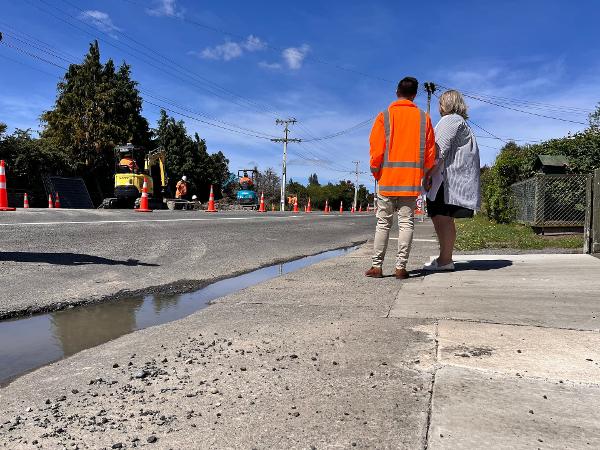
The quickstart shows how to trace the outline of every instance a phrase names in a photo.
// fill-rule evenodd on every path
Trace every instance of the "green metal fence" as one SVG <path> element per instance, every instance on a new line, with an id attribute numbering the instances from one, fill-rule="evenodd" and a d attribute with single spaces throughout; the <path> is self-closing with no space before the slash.
<path id="1" fill-rule="evenodd" d="M 584 227 L 588 205 L 587 191 L 588 181 L 592 175 L 568 174 L 554 175 L 540 174 L 511 186 L 512 204 L 515 220 L 533 227 Z"/>

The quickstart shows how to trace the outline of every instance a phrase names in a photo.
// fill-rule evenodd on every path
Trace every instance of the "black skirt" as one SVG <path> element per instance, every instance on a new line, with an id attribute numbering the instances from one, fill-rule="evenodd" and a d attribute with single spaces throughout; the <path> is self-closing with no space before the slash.
<path id="1" fill-rule="evenodd" d="M 450 204 L 446 204 L 444 200 L 444 184 L 442 183 L 439 188 L 436 197 L 433 201 L 427 198 L 427 211 L 429 217 L 442 216 L 446 216 L 456 218 L 472 218 L 474 214 L 474 210 Z"/>

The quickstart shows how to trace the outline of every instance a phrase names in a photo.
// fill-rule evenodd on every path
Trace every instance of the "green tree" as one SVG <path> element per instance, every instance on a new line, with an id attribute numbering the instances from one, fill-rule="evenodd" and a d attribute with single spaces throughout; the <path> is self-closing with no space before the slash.
<path id="1" fill-rule="evenodd" d="M 589 120 L 590 128 L 595 131 L 600 131 L 600 103 L 598 103 L 598 104 L 595 111 L 589 115 Z"/>
<path id="2" fill-rule="evenodd" d="M 297 196 L 299 205 L 305 205 L 308 199 L 308 193 L 307 188 L 300 183 L 294 181 L 290 178 L 286 188 L 286 192 L 287 196 Z M 287 203 L 287 198 L 286 201 Z"/>
<path id="3" fill-rule="evenodd" d="M 146 147 L 150 145 L 150 134 L 147 120 L 141 116 L 142 101 L 135 81 L 130 80 L 130 67 L 124 63 L 116 70 L 112 59 L 102 64 L 97 40 L 90 45 L 89 51 L 81 64 L 71 64 L 63 78 L 58 84 L 56 101 L 52 109 L 43 113 L 41 117 L 43 126 L 42 139 L 49 145 L 66 153 L 70 165 L 73 171 L 94 182 L 97 189 L 106 193 L 112 190 L 112 177 L 114 170 L 113 150 L 115 145 L 128 142 Z"/>
<path id="4" fill-rule="evenodd" d="M 8 186 L 11 190 L 24 191 L 29 194 L 31 206 L 43 206 L 45 202 L 45 193 L 42 178 L 43 174 L 49 173 L 61 175 L 69 175 L 69 166 L 65 158 L 65 154 L 46 144 L 41 140 L 33 137 L 31 130 L 15 130 L 11 135 L 4 135 L 6 128 L 0 125 L 0 159 L 5 160 L 8 166 L 7 175 Z"/>
<path id="5" fill-rule="evenodd" d="M 256 184 L 258 193 L 263 192 L 265 197 L 265 201 L 268 206 L 272 203 L 277 204 L 280 202 L 280 195 L 281 181 L 279 176 L 278 176 L 273 168 L 268 168 L 264 171 L 259 171 L 258 176 L 257 184 Z"/>
<path id="6" fill-rule="evenodd" d="M 512 212 L 510 208 L 510 186 L 523 178 L 523 174 L 530 172 L 533 166 L 529 161 L 528 151 L 513 142 L 509 142 L 500 151 L 493 166 L 488 172 L 482 183 L 483 189 L 482 195 L 486 210 L 489 217 L 497 222 L 506 223 L 512 221 Z"/>
<path id="7" fill-rule="evenodd" d="M 320 186 L 320 184 L 318 180 L 318 177 L 316 173 L 309 175 L 308 182 L 309 186 L 312 185 Z"/>

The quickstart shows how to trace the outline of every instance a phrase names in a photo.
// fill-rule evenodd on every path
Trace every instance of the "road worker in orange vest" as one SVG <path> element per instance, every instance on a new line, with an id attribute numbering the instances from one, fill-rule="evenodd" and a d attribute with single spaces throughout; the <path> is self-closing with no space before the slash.
<path id="1" fill-rule="evenodd" d="M 387 246 L 394 213 L 398 213 L 399 236 L 395 275 L 399 279 L 407 279 L 409 275 L 406 269 L 414 232 L 414 210 L 416 206 L 416 198 L 422 193 L 423 179 L 429 179 L 428 175 L 435 164 L 436 154 L 434 132 L 429 116 L 413 103 L 418 91 L 418 81 L 412 77 L 406 77 L 399 82 L 396 93 L 398 100 L 390 104 L 388 108 L 377 116 L 370 135 L 370 166 L 372 174 L 378 182 L 377 205 L 377 219 L 372 266 L 366 273 L 367 277 L 382 278 L 382 267 Z"/>
<path id="2" fill-rule="evenodd" d="M 177 199 L 184 199 L 187 194 L 188 189 L 187 178 L 184 174 L 179 182 L 178 180 L 178 182 L 176 186 L 176 193 L 175 195 Z"/>

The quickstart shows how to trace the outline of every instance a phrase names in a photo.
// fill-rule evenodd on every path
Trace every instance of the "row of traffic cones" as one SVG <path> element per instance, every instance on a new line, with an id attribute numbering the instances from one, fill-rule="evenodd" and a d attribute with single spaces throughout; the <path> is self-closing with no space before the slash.
<path id="1" fill-rule="evenodd" d="M 5 160 L 0 160 L 0 211 L 13 211 L 16 209 L 8 206 L 8 199 L 6 181 Z M 139 208 L 136 209 L 137 212 L 152 212 L 149 206 L 148 187 L 147 181 L 145 178 L 143 185 Z M 54 200 L 51 193 L 48 197 L 48 209 L 54 209 L 61 208 L 60 197 L 56 191 Z M 206 211 L 212 213 L 217 212 L 215 203 L 213 186 L 211 184 L 208 207 Z M 266 212 L 266 208 L 264 198 L 264 193 L 261 193 L 259 212 Z M 28 210 L 29 206 L 28 194 L 24 193 L 24 203 L 23 208 Z M 305 210 L 306 213 L 312 213 L 311 199 L 309 197 Z M 293 212 L 299 212 L 298 200 L 296 196 L 294 203 Z M 327 214 L 332 212 L 327 199 L 324 211 Z M 343 213 L 343 202 L 340 202 L 340 214 Z M 273 204 L 270 210 L 275 211 L 275 207 Z M 355 210 L 353 206 L 350 212 L 354 213 Z M 359 210 L 362 213 L 362 204 Z"/>
<path id="2" fill-rule="evenodd" d="M 6 174 L 5 161 L 1 159 L 0 164 L 0 211 L 15 211 L 16 208 L 8 206 L 8 198 L 7 187 Z M 58 192 L 56 192 L 54 200 L 52 194 L 49 194 L 48 201 L 48 208 L 54 209 L 57 208 L 61 208 L 60 198 Z M 27 192 L 24 194 L 23 209 L 30 209 L 29 201 Z"/>

